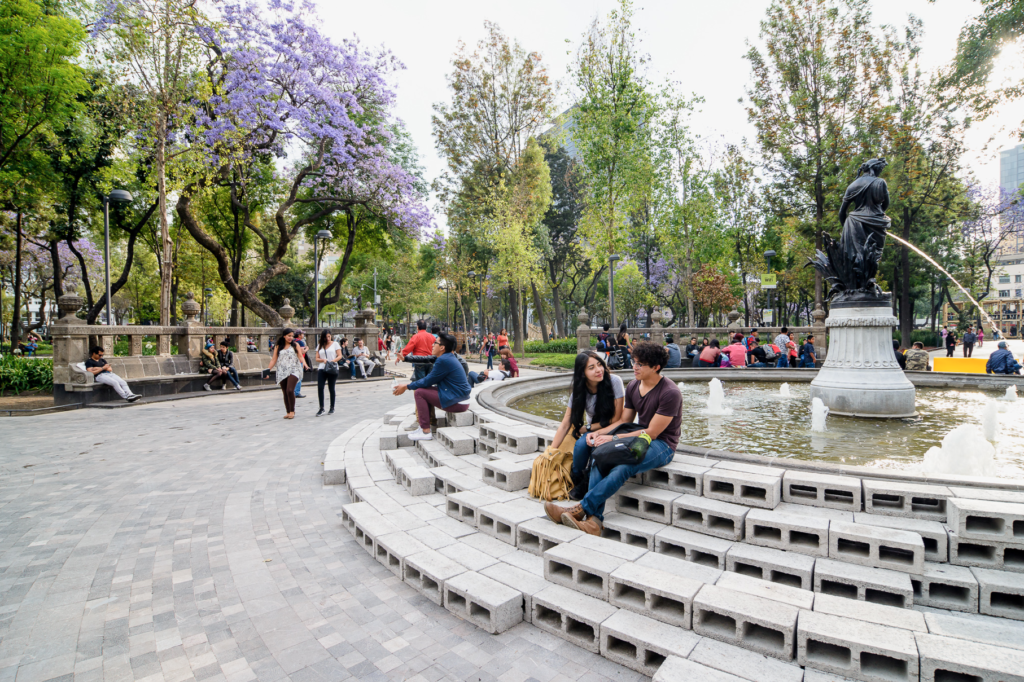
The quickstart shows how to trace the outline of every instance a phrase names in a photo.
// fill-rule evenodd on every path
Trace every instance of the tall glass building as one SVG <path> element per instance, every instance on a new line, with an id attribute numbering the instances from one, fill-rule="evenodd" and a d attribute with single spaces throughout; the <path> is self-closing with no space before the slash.
<path id="1" fill-rule="evenodd" d="M 1000 152 L 1000 185 L 1003 190 L 1007 192 L 1014 192 L 1024 184 L 1024 143 L 1015 147 Z"/>

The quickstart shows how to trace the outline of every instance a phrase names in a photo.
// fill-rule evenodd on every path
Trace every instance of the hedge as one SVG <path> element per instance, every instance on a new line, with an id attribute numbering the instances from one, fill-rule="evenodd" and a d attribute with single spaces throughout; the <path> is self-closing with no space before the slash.
<path id="1" fill-rule="evenodd" d="M 53 387 L 53 362 L 51 358 L 22 358 L 12 355 L 4 355 L 0 360 L 0 395 L 19 394 L 25 391 L 40 390 L 50 392 Z"/>
<path id="2" fill-rule="evenodd" d="M 575 338 L 567 339 L 553 340 L 546 343 L 539 341 L 527 341 L 525 344 L 525 351 L 529 354 L 568 354 L 577 355 L 577 342 Z"/>
<path id="3" fill-rule="evenodd" d="M 893 339 L 901 342 L 901 345 L 907 346 L 911 345 L 915 342 L 920 342 L 927 347 L 938 347 L 941 345 L 940 340 L 940 336 L 937 332 L 933 332 L 929 330 L 912 330 L 911 335 L 911 344 L 903 344 L 900 331 L 897 330 L 893 332 Z"/>

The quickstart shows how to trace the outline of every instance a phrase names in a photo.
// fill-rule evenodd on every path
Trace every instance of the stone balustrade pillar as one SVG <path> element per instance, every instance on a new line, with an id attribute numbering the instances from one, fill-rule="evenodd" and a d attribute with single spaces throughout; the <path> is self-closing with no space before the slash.
<path id="1" fill-rule="evenodd" d="M 141 356 L 143 352 L 143 334 L 131 334 L 129 337 L 129 356 Z"/>
<path id="2" fill-rule="evenodd" d="M 76 314 L 83 304 L 83 298 L 75 294 L 65 294 L 58 299 L 58 307 L 62 316 L 51 325 L 53 348 L 53 384 L 71 384 L 73 380 L 70 366 L 88 359 L 89 344 L 90 340 L 85 321 L 77 318 Z"/>
<path id="3" fill-rule="evenodd" d="M 577 349 L 579 353 L 591 349 L 590 340 L 591 332 L 589 315 L 585 311 L 581 311 L 578 315 L 578 320 L 580 323 L 576 331 L 577 343 Z"/>
<path id="4" fill-rule="evenodd" d="M 186 356 L 190 359 L 197 359 L 201 356 L 205 340 L 205 329 L 199 321 L 201 306 L 195 301 L 193 292 L 188 292 L 186 299 L 180 307 L 185 318 L 183 325 L 186 331 L 178 337 L 178 354 Z"/>
<path id="5" fill-rule="evenodd" d="M 814 321 L 812 326 L 814 337 L 815 356 L 819 364 L 824 362 L 827 355 L 827 328 L 825 322 L 826 314 L 824 310 L 819 307 L 812 310 L 812 316 Z"/>
<path id="6" fill-rule="evenodd" d="M 651 341 L 659 345 L 665 345 L 665 331 L 661 324 L 663 316 L 660 310 L 655 309 L 651 316 L 652 325 L 651 328 Z"/>

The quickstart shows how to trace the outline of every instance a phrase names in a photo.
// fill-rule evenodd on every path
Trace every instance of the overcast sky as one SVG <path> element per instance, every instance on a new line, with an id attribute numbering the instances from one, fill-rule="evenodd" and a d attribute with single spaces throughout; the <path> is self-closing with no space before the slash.
<path id="1" fill-rule="evenodd" d="M 482 2 L 478 0 L 412 0 L 336 1 L 318 0 L 319 11 L 330 34 L 338 39 L 357 34 L 365 44 L 386 46 L 405 64 L 406 70 L 397 77 L 398 111 L 417 145 L 428 180 L 433 180 L 444 166 L 434 149 L 430 123 L 433 102 L 448 100 L 445 77 L 458 41 L 473 45 L 484 36 L 483 21 L 496 21 L 506 34 L 518 40 L 525 49 L 540 52 L 551 76 L 562 83 L 561 106 L 568 103 L 566 68 L 579 39 L 595 17 L 603 16 L 618 3 L 611 0 L 517 0 L 513 2 Z M 743 58 L 747 41 L 758 42 L 759 23 L 768 4 L 767 0 L 650 0 L 636 3 L 635 23 L 642 41 L 642 49 L 651 56 L 650 79 L 659 83 L 668 77 L 679 82 L 681 89 L 702 95 L 706 101 L 694 119 L 694 131 L 733 143 L 754 138 L 753 130 L 739 101 L 750 79 L 749 63 Z M 886 0 L 873 3 L 875 23 L 904 24 L 908 14 L 915 14 L 924 21 L 922 63 L 927 70 L 947 63 L 953 56 L 960 27 L 980 10 L 972 0 Z M 998 133 L 1000 127 L 1013 126 L 1024 118 L 1024 102 L 1000 111 L 999 121 L 984 123 L 968 136 L 971 151 L 963 161 L 983 183 L 998 183 L 998 150 L 1016 144 L 1008 132 Z M 986 153 L 981 148 L 993 133 L 997 140 Z M 1020 52 L 1015 59 L 1002 60 L 1021 70 Z"/>

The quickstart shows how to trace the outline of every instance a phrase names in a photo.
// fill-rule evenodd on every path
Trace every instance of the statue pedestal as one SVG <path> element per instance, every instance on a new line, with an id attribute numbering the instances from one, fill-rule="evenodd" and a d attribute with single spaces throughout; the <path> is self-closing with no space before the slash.
<path id="1" fill-rule="evenodd" d="M 891 305 L 887 302 L 841 301 L 833 304 L 826 324 L 829 329 L 828 357 L 811 385 L 811 396 L 820 398 L 833 415 L 879 418 L 904 418 L 915 416 L 915 388 L 899 367 L 892 346 L 892 329 L 898 322 L 891 312 Z"/>

